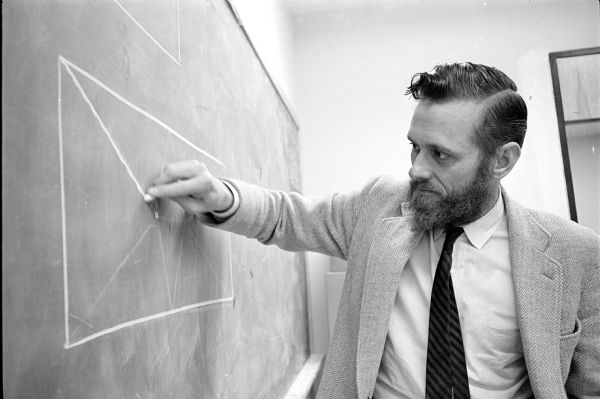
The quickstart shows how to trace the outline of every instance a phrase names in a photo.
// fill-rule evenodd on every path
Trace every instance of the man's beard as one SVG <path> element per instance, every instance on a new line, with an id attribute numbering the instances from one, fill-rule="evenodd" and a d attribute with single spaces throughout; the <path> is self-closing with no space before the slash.
<path id="1" fill-rule="evenodd" d="M 489 161 L 482 160 L 472 181 L 460 188 L 450 191 L 445 195 L 434 185 L 427 181 L 410 181 L 411 205 L 414 211 L 413 230 L 419 230 L 424 231 L 439 228 L 444 229 L 455 226 L 461 226 L 469 223 L 480 217 L 483 205 L 488 203 L 488 199 L 495 194 L 490 190 L 491 172 Z"/>

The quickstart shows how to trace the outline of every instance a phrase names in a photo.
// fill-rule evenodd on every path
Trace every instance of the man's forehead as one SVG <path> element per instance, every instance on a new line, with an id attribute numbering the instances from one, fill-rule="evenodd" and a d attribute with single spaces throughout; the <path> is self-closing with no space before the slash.
<path id="1" fill-rule="evenodd" d="M 432 145 L 443 146 L 458 150 L 465 149 L 476 146 L 475 137 L 475 129 L 479 125 L 480 117 L 481 104 L 474 101 L 457 100 L 453 101 L 448 101 L 440 103 L 422 100 L 418 104 L 415 110 L 408 134 L 408 139 L 414 142 L 421 141 L 420 145 Z"/>

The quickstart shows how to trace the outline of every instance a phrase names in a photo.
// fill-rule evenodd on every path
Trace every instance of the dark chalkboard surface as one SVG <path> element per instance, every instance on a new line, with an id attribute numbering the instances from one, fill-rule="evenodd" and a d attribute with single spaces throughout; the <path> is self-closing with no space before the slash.
<path id="1" fill-rule="evenodd" d="M 146 204 L 142 194 L 166 162 L 194 158 L 204 162 L 214 174 L 228 176 L 283 190 L 300 190 L 297 126 L 239 24 L 227 0 L 165 0 L 15 1 L 3 1 L 3 270 L 3 396 L 13 398 L 279 398 L 286 392 L 308 355 L 307 319 L 304 262 L 302 257 L 203 226 L 170 201 Z"/>

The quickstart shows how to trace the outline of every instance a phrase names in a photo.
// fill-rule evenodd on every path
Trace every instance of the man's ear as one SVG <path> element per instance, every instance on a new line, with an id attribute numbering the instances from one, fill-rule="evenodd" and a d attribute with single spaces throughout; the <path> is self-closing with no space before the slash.
<path id="1" fill-rule="evenodd" d="M 493 176 L 498 179 L 501 179 L 507 175 L 512 169 L 518 160 L 521 154 L 521 148 L 518 143 L 514 142 L 510 142 L 503 145 L 497 149 L 496 154 L 494 158 Z"/>

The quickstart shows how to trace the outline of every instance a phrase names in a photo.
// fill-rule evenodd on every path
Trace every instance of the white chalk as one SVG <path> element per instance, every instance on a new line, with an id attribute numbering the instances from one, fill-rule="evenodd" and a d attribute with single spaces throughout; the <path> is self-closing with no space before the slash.
<path id="1" fill-rule="evenodd" d="M 144 201 L 147 202 L 151 202 L 155 199 L 152 196 L 146 193 L 144 193 L 143 196 Z"/>

